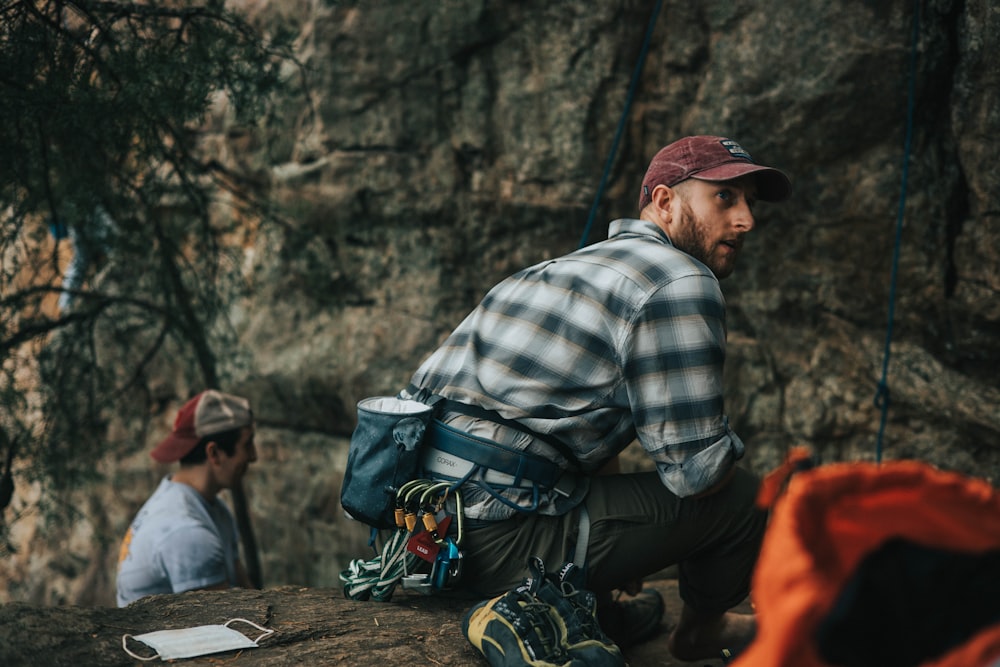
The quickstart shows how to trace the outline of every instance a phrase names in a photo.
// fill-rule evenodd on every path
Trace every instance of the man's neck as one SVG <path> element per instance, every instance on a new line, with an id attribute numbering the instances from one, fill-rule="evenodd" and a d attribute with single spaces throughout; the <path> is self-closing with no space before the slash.
<path id="1" fill-rule="evenodd" d="M 170 479 L 174 482 L 186 484 L 200 493 L 208 502 L 212 502 L 221 489 L 213 481 L 207 465 L 194 465 L 184 467 L 172 474 Z"/>

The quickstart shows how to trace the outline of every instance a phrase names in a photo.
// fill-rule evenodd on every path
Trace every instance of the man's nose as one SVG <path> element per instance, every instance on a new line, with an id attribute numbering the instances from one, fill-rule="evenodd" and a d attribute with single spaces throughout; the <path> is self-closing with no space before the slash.
<path id="1" fill-rule="evenodd" d="M 738 231 L 745 233 L 751 231 L 755 226 L 755 219 L 751 207 L 745 199 L 734 211 L 734 225 Z"/>

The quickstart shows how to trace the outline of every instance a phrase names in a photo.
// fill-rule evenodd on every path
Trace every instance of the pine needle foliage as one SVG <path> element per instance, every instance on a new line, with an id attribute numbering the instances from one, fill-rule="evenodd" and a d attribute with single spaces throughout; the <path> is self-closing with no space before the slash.
<path id="1" fill-rule="evenodd" d="M 264 181 L 251 170 L 233 167 L 205 129 L 217 114 L 228 113 L 227 127 L 241 128 L 249 136 L 262 126 L 287 83 L 281 69 L 290 62 L 289 35 L 262 33 L 217 0 L 122 2 L 51 0 L 0 0 L 0 371 L 0 492 L 19 480 L 40 482 L 42 502 L 51 501 L 98 473 L 97 461 L 109 451 L 109 427 L 133 415 L 143 424 L 169 396 L 154 386 L 152 377 L 171 377 L 175 387 L 219 386 L 237 359 L 226 311 L 243 290 L 237 234 L 247 218 L 261 219 L 266 209 Z M 82 282 L 68 286 L 61 278 L 71 256 L 82 265 Z M 63 308 L 57 304 L 60 295 L 72 300 Z M 0 493 L 0 520 L 7 503 Z"/>

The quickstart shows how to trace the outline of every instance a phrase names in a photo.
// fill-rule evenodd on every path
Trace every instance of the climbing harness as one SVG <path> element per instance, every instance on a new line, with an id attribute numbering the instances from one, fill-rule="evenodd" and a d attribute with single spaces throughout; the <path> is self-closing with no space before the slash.
<path id="1" fill-rule="evenodd" d="M 880 410 L 881 414 L 876 446 L 876 462 L 881 462 L 882 457 L 883 439 L 890 402 L 890 394 L 887 380 L 890 355 L 895 304 L 899 256 L 906 199 L 909 166 L 912 143 L 917 51 L 919 32 L 920 0 L 915 0 L 914 7 L 907 115 L 901 183 L 901 193 L 897 213 L 896 230 L 892 263 L 888 311 L 888 318 L 881 377 L 877 387 L 874 403 Z"/>
<path id="2" fill-rule="evenodd" d="M 456 488 L 468 482 L 483 490 L 497 501 L 518 512 L 535 512 L 538 508 L 542 492 L 553 491 L 568 498 L 576 484 L 576 474 L 564 470 L 553 462 L 531 453 L 514 449 L 493 441 L 463 432 L 435 419 L 428 430 L 423 459 L 423 470 L 426 475 L 451 482 Z M 526 507 L 513 502 L 500 492 L 509 489 L 522 489 L 531 492 L 531 505 Z"/>
<path id="3" fill-rule="evenodd" d="M 375 397 L 359 402 L 359 423 L 353 434 L 341 502 L 350 515 L 372 527 L 370 544 L 377 554 L 369 559 L 353 559 L 340 575 L 346 597 L 359 600 L 388 601 L 398 585 L 427 594 L 455 587 L 461 575 L 463 556 L 460 546 L 464 527 L 464 504 L 459 488 L 468 483 L 486 491 L 492 497 L 519 512 L 536 512 L 542 493 L 552 492 L 569 498 L 576 484 L 576 475 L 544 457 L 463 432 L 440 421 L 436 416 L 456 412 L 513 428 L 551 446 L 566 459 L 572 469 L 580 466 L 567 445 L 549 435 L 537 433 L 490 410 L 446 399 L 410 385 L 401 397 Z M 581 508 L 576 562 L 583 566 L 589 534 L 589 515 Z M 503 495 L 506 489 L 530 490 L 531 506 L 521 506 Z M 379 552 L 377 546 L 381 529 L 393 530 Z M 456 531 L 450 530 L 454 518 Z"/>
<path id="4" fill-rule="evenodd" d="M 464 510 L 461 493 L 451 483 L 425 479 L 416 479 L 403 484 L 396 493 L 394 517 L 397 526 L 378 554 L 370 560 L 354 559 L 340 575 L 345 597 L 357 600 L 389 601 L 397 586 L 402 583 L 404 590 L 414 590 L 426 594 L 453 588 L 461 577 L 463 554 L 459 547 L 464 533 Z M 448 498 L 454 498 L 454 515 L 445 510 Z M 453 516 L 456 524 L 455 537 L 451 538 L 450 529 Z"/>

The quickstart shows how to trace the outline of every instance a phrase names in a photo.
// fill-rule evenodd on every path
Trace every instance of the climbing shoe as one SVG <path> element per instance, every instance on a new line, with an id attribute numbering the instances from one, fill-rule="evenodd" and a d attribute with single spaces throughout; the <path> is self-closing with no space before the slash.
<path id="1" fill-rule="evenodd" d="M 547 574 L 542 560 L 533 556 L 528 563 L 529 574 L 515 590 L 480 603 L 467 612 L 462 623 L 463 633 L 494 667 L 511 667 L 515 665 L 530 665 L 534 667 L 625 667 L 626 663 L 620 649 L 601 629 L 596 616 L 597 599 L 595 594 L 585 589 L 583 572 L 572 563 L 566 563 L 557 573 Z"/>
<path id="2" fill-rule="evenodd" d="M 597 613 L 600 624 L 607 636 L 622 648 L 627 648 L 650 639 L 659 631 L 665 608 L 662 597 L 656 590 L 646 590 L 625 600 L 615 599 L 609 595 L 599 601 Z"/>
<path id="3" fill-rule="evenodd" d="M 577 663 L 591 667 L 624 667 L 626 663 L 620 649 L 602 630 L 597 619 L 597 597 L 593 592 L 586 590 L 583 571 L 571 562 L 567 562 L 555 573 L 546 575 L 544 583 L 539 587 L 537 597 L 549 604 L 564 630 L 564 644 L 567 654 Z M 539 560 L 531 569 L 541 571 L 544 566 Z"/>
<path id="4" fill-rule="evenodd" d="M 533 667 L 575 667 L 580 664 L 572 660 L 566 651 L 565 642 L 565 630 L 556 619 L 549 604 L 540 600 L 536 595 L 540 586 L 544 583 L 539 577 L 529 576 L 514 590 L 478 604 L 467 612 L 462 621 L 462 631 L 473 646 L 480 651 L 492 667 L 511 667 L 527 665 Z"/>

